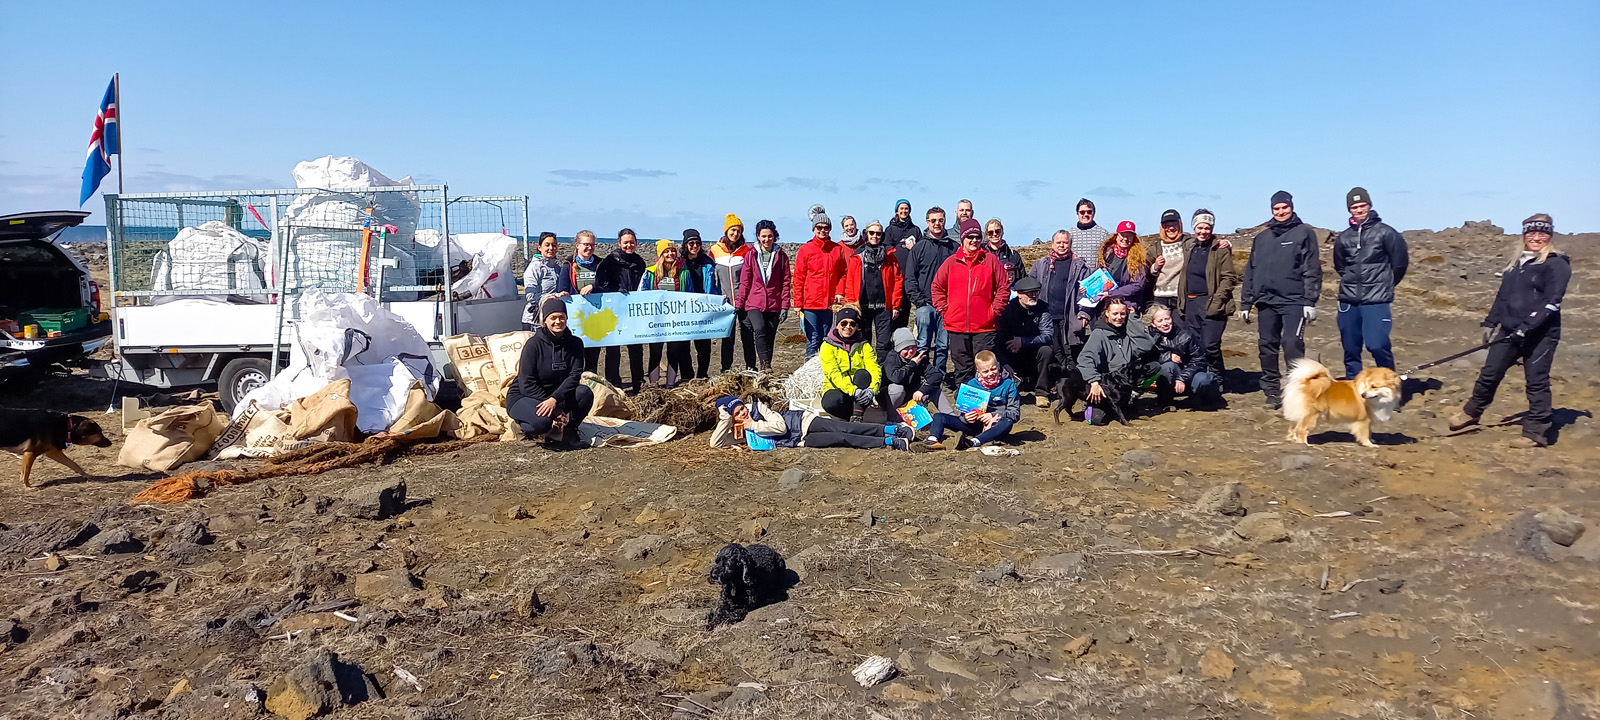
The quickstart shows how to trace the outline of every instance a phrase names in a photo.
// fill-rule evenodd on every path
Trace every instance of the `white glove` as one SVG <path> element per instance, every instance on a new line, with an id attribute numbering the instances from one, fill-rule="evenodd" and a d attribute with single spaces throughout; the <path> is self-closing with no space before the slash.
<path id="1" fill-rule="evenodd" d="M 1305 320 L 1309 323 L 1314 322 L 1317 318 L 1317 312 L 1315 306 L 1304 306 L 1302 308 Z"/>
<path id="2" fill-rule="evenodd" d="M 1237 314 L 1238 319 L 1248 323 L 1250 318 L 1250 308 L 1247 306 L 1240 309 Z"/>
<path id="3" fill-rule="evenodd" d="M 874 394 L 870 389 L 862 388 L 855 391 L 854 397 L 855 403 L 862 406 L 871 407 L 874 403 Z"/>

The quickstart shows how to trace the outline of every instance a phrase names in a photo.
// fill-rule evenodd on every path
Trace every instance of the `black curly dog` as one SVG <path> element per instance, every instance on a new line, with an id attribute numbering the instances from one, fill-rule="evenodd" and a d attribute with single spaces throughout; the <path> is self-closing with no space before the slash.
<path id="1" fill-rule="evenodd" d="M 1112 417 L 1123 425 L 1129 425 L 1127 414 L 1136 396 L 1136 382 L 1130 369 L 1125 367 L 1122 371 L 1107 373 L 1101 378 L 1101 386 L 1105 399 L 1094 405 L 1098 410 L 1110 412 Z M 1087 402 L 1088 385 L 1075 365 L 1061 368 L 1062 375 L 1056 385 L 1057 402 L 1052 406 L 1054 422 L 1060 425 L 1062 412 L 1071 415 L 1072 408 L 1079 399 Z"/>
<path id="2" fill-rule="evenodd" d="M 722 585 L 720 602 L 708 618 L 707 630 L 724 623 L 732 624 L 743 620 L 749 611 L 774 602 L 780 602 L 787 599 L 787 589 L 797 577 L 787 569 L 783 558 L 777 551 L 765 545 L 755 544 L 745 546 L 731 542 L 719 551 L 710 569 L 708 583 Z"/>

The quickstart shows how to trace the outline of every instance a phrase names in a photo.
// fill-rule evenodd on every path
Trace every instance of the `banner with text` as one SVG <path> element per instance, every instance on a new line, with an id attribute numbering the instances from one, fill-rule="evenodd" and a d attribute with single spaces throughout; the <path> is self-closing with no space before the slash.
<path id="1" fill-rule="evenodd" d="M 585 347 L 600 347 L 728 337 L 735 319 L 735 309 L 720 295 L 664 291 L 636 291 L 628 293 L 609 293 L 571 296 L 566 299 L 569 329 L 583 340 Z"/>

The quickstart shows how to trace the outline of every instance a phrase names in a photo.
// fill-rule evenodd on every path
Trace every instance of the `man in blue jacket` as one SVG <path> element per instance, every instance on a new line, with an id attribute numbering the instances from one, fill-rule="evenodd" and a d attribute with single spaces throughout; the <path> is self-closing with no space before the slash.
<path id="1" fill-rule="evenodd" d="M 1337 321 L 1342 343 L 1346 379 L 1353 379 L 1362 369 L 1361 354 L 1364 345 L 1377 366 L 1394 369 L 1395 363 L 1390 340 L 1391 324 L 1391 308 L 1396 288 L 1408 269 L 1408 248 L 1403 236 L 1385 223 L 1373 209 L 1369 193 L 1364 188 L 1356 187 L 1347 192 L 1347 206 L 1351 214 L 1348 228 L 1341 232 L 1333 249 L 1333 263 L 1340 280 Z"/>
<path id="2" fill-rule="evenodd" d="M 1261 369 L 1260 383 L 1269 409 L 1281 408 L 1281 388 L 1280 349 L 1286 365 L 1305 355 L 1304 331 L 1306 325 L 1316 319 L 1316 304 L 1321 294 L 1321 274 L 1319 248 L 1314 231 L 1300 220 L 1294 211 L 1291 193 L 1280 190 L 1271 197 L 1272 221 L 1254 239 L 1244 276 L 1239 319 L 1249 322 L 1251 307 L 1257 311 L 1259 331 L 1258 351 Z"/>

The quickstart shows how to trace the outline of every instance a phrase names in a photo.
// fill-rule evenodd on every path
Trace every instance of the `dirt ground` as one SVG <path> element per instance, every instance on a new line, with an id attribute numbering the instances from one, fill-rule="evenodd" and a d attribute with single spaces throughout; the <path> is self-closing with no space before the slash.
<path id="1" fill-rule="evenodd" d="M 550 453 L 531 443 L 486 443 L 445 455 L 222 488 L 201 499 L 170 506 L 130 506 L 126 500 L 158 476 L 114 465 L 118 447 L 70 449 L 96 478 L 79 480 L 50 462 L 35 469 L 37 489 L 0 496 L 0 651 L 0 718 L 240 718 L 257 716 L 279 678 L 326 647 L 368 676 L 325 716 L 348 719 L 773 717 L 1386 718 L 1600 718 L 1600 451 L 1597 447 L 1597 236 L 1556 238 L 1576 265 L 1553 379 L 1560 440 L 1547 450 L 1509 449 L 1518 427 L 1501 419 L 1526 408 L 1519 370 L 1512 370 L 1481 430 L 1448 437 L 1442 421 L 1465 401 L 1479 364 L 1470 357 L 1414 375 L 1402 413 L 1376 430 L 1377 450 L 1359 448 L 1345 431 L 1320 430 L 1309 447 L 1285 444 L 1286 422 L 1263 407 L 1259 393 L 1233 394 L 1220 412 L 1151 408 L 1128 428 L 1054 424 L 1048 411 L 1026 406 L 1014 437 L 1018 457 L 838 450 L 709 451 L 704 434 L 649 448 Z M 1407 233 L 1414 262 L 1395 306 L 1395 349 L 1403 370 L 1472 345 L 1515 239 L 1488 225 Z M 784 601 L 708 633 L 704 618 L 718 596 L 706 568 L 723 543 L 758 539 L 782 552 L 799 579 Z M 100 414 L 111 401 L 109 385 L 74 374 L 0 389 L 0 403 Z M 383 520 L 352 518 L 351 488 L 404 480 L 408 494 L 403 513 Z M 1225 340 L 1232 392 L 1255 387 L 1254 327 L 1233 322 Z M 1338 364 L 1331 268 L 1309 352 Z M 1555 543 L 1534 515 L 1554 508 L 1588 520 L 1588 530 L 1570 548 Z M 894 659 L 898 677 L 867 689 L 850 672 L 873 654 Z M 1223 514 L 1201 494 L 1238 482 L 1243 516 Z M 785 340 L 779 366 L 796 366 L 804 346 Z M 1012 562 L 1017 574 L 983 573 Z"/>

